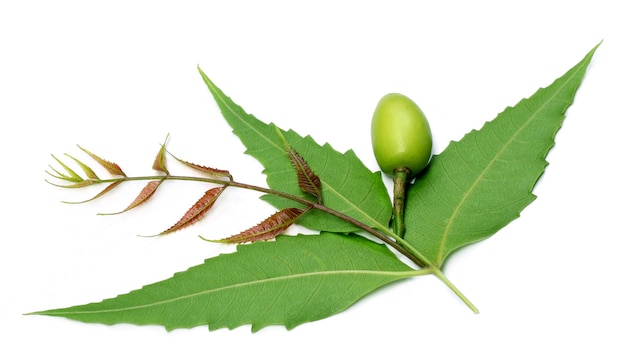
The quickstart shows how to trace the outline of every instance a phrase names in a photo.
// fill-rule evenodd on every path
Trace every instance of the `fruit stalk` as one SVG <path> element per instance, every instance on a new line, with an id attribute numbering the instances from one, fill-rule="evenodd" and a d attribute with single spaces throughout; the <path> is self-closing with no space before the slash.
<path id="1" fill-rule="evenodd" d="M 393 190 L 393 208 L 392 229 L 395 234 L 402 238 L 404 236 L 405 228 L 404 216 L 405 202 L 405 198 L 407 183 L 407 181 L 411 171 L 406 168 L 399 168 L 394 171 L 393 180 L 394 185 Z"/>

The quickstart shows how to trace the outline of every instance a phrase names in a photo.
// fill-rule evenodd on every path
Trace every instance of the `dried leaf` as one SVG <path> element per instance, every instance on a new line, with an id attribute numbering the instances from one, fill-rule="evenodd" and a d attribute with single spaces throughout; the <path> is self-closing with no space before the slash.
<path id="1" fill-rule="evenodd" d="M 297 174 L 298 184 L 301 190 L 304 192 L 315 196 L 320 204 L 322 199 L 321 190 L 321 183 L 320 179 L 311 169 L 303 157 L 296 152 L 287 141 L 278 127 L 275 128 L 278 134 L 283 141 L 286 151 Z"/>
<path id="2" fill-rule="evenodd" d="M 225 239 L 217 240 L 210 240 L 203 238 L 204 240 L 225 243 L 238 244 L 242 243 L 269 240 L 281 234 L 303 214 L 310 209 L 288 208 L 277 212 L 257 225 L 249 229 L 238 234 Z"/>
<path id="3" fill-rule="evenodd" d="M 140 193 L 136 198 L 128 207 L 121 211 L 114 213 L 98 214 L 101 215 L 114 215 L 123 213 L 132 209 L 142 204 L 148 200 L 155 192 L 162 182 L 164 180 L 158 180 L 154 181 L 151 181 L 144 187 Z"/>
<path id="4" fill-rule="evenodd" d="M 89 199 L 77 202 L 73 202 L 63 201 L 64 203 L 71 204 L 79 204 L 88 202 L 96 199 L 104 195 L 122 183 L 121 179 L 120 181 L 116 181 L 110 184 L 104 189 L 96 195 L 93 197 Z M 89 185 L 85 185 L 83 186 L 87 186 Z"/>
<path id="5" fill-rule="evenodd" d="M 161 146 L 154 160 L 152 168 L 157 171 L 165 173 L 167 175 L 169 175 L 169 172 L 166 167 L 166 161 L 165 156 L 166 150 L 165 145 L 169 136 L 169 133 L 164 142 Z"/>
<path id="6" fill-rule="evenodd" d="M 224 186 L 220 186 L 211 189 L 205 192 L 204 196 L 197 201 L 185 214 L 178 222 L 168 229 L 157 235 L 164 235 L 184 228 L 191 225 L 204 217 L 205 215 L 211 208 L 217 199 L 221 194 L 225 188 Z"/>
<path id="7" fill-rule="evenodd" d="M 91 152 L 85 149 L 80 146 L 78 146 L 81 150 L 88 154 L 91 157 L 109 172 L 110 174 L 125 177 L 126 175 L 119 166 L 115 163 L 105 160 Z"/>

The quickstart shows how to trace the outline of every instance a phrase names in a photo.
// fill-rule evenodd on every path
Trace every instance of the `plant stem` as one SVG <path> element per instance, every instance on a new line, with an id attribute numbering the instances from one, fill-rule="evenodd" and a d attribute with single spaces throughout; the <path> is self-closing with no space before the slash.
<path id="1" fill-rule="evenodd" d="M 163 181 L 167 180 L 190 181 L 205 182 L 257 191 L 262 193 L 274 195 L 294 201 L 337 217 L 356 226 L 382 241 L 400 253 L 408 258 L 414 263 L 423 269 L 427 264 L 417 256 L 407 250 L 388 235 L 357 220 L 349 216 L 327 207 L 316 201 L 314 201 L 291 194 L 263 187 L 238 182 L 231 180 L 184 176 L 165 175 L 163 176 L 154 176 L 128 177 L 112 179 L 97 180 L 93 183 L 106 183 L 122 181 L 150 181 L 159 180 Z"/>
<path id="2" fill-rule="evenodd" d="M 124 181 L 151 181 L 158 180 L 163 181 L 167 180 L 192 181 L 218 184 L 256 191 L 267 194 L 271 194 L 300 203 L 311 208 L 314 208 L 326 213 L 337 217 L 356 226 L 382 241 L 410 260 L 425 271 L 433 274 L 439 279 L 463 301 L 473 312 L 478 313 L 478 310 L 460 290 L 450 282 L 440 269 L 398 234 L 393 231 L 389 234 L 361 222 L 349 216 L 335 210 L 327 207 L 317 201 L 313 201 L 308 199 L 291 194 L 267 188 L 244 183 L 237 182 L 231 179 L 203 178 L 205 177 L 181 176 L 168 175 L 156 176 L 125 177 L 110 179 L 102 179 L 94 180 L 93 184 L 110 183 Z"/>

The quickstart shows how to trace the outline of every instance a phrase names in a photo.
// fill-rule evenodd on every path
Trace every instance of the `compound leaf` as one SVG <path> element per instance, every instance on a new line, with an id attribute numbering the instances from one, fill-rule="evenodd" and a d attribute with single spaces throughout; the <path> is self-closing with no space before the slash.
<path id="1" fill-rule="evenodd" d="M 466 245 L 487 238 L 518 217 L 521 211 L 536 198 L 532 193 L 532 189 L 547 165 L 545 158 L 565 117 L 564 113 L 571 104 L 597 46 L 574 67 L 546 88 L 540 89 L 528 99 L 524 99 L 512 108 L 507 108 L 492 121 L 485 124 L 481 130 L 468 133 L 458 142 L 453 142 L 439 155 L 434 157 L 427 171 L 410 189 L 407 196 L 406 223 L 408 227 L 404 238 L 440 268 L 451 252 Z"/>
<path id="2" fill-rule="evenodd" d="M 344 310 L 364 296 L 385 284 L 424 273 L 409 268 L 401 262 L 385 247 L 359 236 L 323 233 L 316 235 L 280 236 L 276 242 L 258 243 L 238 246 L 238 252 L 208 259 L 202 264 L 176 274 L 171 278 L 101 302 L 67 308 L 31 313 L 42 315 L 59 316 L 86 322 L 109 324 L 128 323 L 139 325 L 164 325 L 168 330 L 206 325 L 212 330 L 220 328 L 232 328 L 251 323 L 253 332 L 269 325 L 283 325 L 290 329 L 300 324 L 325 318 Z"/>
<path id="3" fill-rule="evenodd" d="M 247 113 L 220 90 L 202 71 L 198 69 L 225 118 L 247 149 L 246 153 L 256 158 L 264 167 L 268 185 L 273 189 L 303 197 L 312 197 L 300 189 L 298 176 L 286 149 L 282 134 L 287 142 L 306 162 L 312 171 L 321 181 L 321 191 L 324 201 L 324 205 L 356 219 L 371 227 L 385 228 L 391 215 L 391 205 L 388 193 L 379 172 L 372 173 L 351 150 L 343 154 L 333 149 L 329 144 L 319 145 L 310 136 L 302 137 L 292 130 L 284 131 L 274 125 L 262 122 L 252 115 Z M 298 223 L 313 230 L 341 232 L 354 232 L 359 230 L 352 225 L 318 210 L 312 210 L 299 218 Z M 303 206 L 295 202 L 269 195 L 265 195 L 261 197 L 278 209 Z"/>

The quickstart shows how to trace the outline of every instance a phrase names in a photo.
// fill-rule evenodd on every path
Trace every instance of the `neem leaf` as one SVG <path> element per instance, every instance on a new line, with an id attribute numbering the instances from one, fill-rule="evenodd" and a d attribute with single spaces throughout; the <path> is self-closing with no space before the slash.
<path id="1" fill-rule="evenodd" d="M 69 182 L 80 182 L 85 180 L 68 166 L 61 161 L 56 156 L 52 155 L 52 156 L 68 173 L 68 175 L 62 173 L 50 166 L 51 169 L 56 172 L 57 175 L 47 172 L 53 177 L 65 180 Z"/>
<path id="2" fill-rule="evenodd" d="M 322 202 L 321 181 L 317 175 L 312 171 L 308 164 L 287 142 L 280 132 L 279 136 L 284 140 L 285 148 L 297 175 L 298 184 L 301 190 L 302 191 L 316 197 L 318 202 Z"/>
<path id="3" fill-rule="evenodd" d="M 288 143 L 307 162 L 311 169 L 321 180 L 325 206 L 336 210 L 362 222 L 370 227 L 385 228 L 391 215 L 391 204 L 387 190 L 378 172 L 374 173 L 367 169 L 352 150 L 342 153 L 336 151 L 328 144 L 321 146 L 310 137 L 302 137 L 292 130 L 284 131 L 279 129 Z M 198 69 L 225 118 L 247 149 L 246 153 L 256 158 L 264 167 L 268 185 L 273 189 L 304 197 L 308 196 L 299 187 L 298 178 L 285 149 L 283 141 L 277 132 L 275 125 L 263 123 L 252 115 L 248 114 L 221 91 L 202 71 Z M 297 223 L 314 230 L 341 232 L 353 232 L 358 230 L 354 226 L 335 217 L 316 210 L 312 210 L 299 219 Z M 278 209 L 303 206 L 295 202 L 269 195 L 265 195 L 261 197 Z"/>
<path id="4" fill-rule="evenodd" d="M 148 182 L 140 192 L 136 198 L 123 210 L 118 212 L 112 213 L 102 213 L 98 215 L 115 215 L 123 213 L 128 211 L 144 203 L 153 196 L 158 187 L 159 187 L 164 180 L 157 180 Z"/>
<path id="5" fill-rule="evenodd" d="M 506 109 L 492 121 L 485 124 L 481 130 L 468 133 L 458 142 L 453 142 L 439 155 L 434 157 L 426 173 L 410 188 L 407 197 L 406 221 L 407 229 L 404 238 L 436 265 L 440 267 L 451 252 L 466 245 L 487 238 L 518 217 L 521 211 L 536 198 L 531 191 L 547 165 L 545 158 L 565 117 L 564 113 L 571 103 L 595 51 L 597 46 L 585 56 L 583 60 L 545 89 L 540 89 L 532 96 L 519 102 L 515 107 Z"/>
<path id="6" fill-rule="evenodd" d="M 361 298 L 384 285 L 395 281 L 425 273 L 408 268 L 385 247 L 359 236 L 324 233 L 318 235 L 280 236 L 276 242 L 239 245 L 237 253 L 222 255 L 209 259 L 202 264 L 176 274 L 171 278 L 123 295 L 97 303 L 32 313 L 41 315 L 58 316 L 81 321 L 106 324 L 129 323 L 140 325 L 164 325 L 168 330 L 208 325 L 210 329 L 231 328 L 251 323 L 253 332 L 269 325 L 283 325 L 291 329 L 303 323 L 325 318 L 344 310 Z"/>
<path id="7" fill-rule="evenodd" d="M 92 201 L 103 196 L 112 190 L 123 182 L 122 180 L 113 182 L 97 194 L 91 198 L 86 200 L 75 202 L 64 201 L 64 203 L 71 204 L 77 204 L 86 203 L 90 201 Z"/>
<path id="8" fill-rule="evenodd" d="M 212 176 L 219 177 L 226 177 L 232 180 L 232 176 L 228 170 L 222 170 L 201 165 L 200 165 L 183 160 L 168 152 L 171 156 L 181 163 L 191 168 L 202 172 Z"/>
<path id="9" fill-rule="evenodd" d="M 179 221 L 168 229 L 160 233 L 159 235 L 164 235 L 172 232 L 177 231 L 189 226 L 203 218 L 212 207 L 225 188 L 224 186 L 221 186 L 210 189 L 197 201 L 194 204 Z"/>
<path id="10" fill-rule="evenodd" d="M 236 244 L 270 240 L 283 233 L 302 215 L 310 209 L 289 208 L 278 211 L 257 225 L 240 233 L 224 239 L 216 240 L 211 240 L 203 238 L 208 241 Z"/>
<path id="11" fill-rule="evenodd" d="M 57 184 L 47 181 L 51 184 L 58 187 L 67 188 L 80 188 L 89 186 L 94 185 L 95 181 L 88 179 L 87 180 L 77 181 L 71 181 L 75 183 L 65 185 Z M 48 174 L 50 174 L 55 177 L 57 177 L 50 173 Z M 59 172 L 57 171 L 55 170 L 55 172 Z"/>
<path id="12" fill-rule="evenodd" d="M 119 166 L 115 163 L 106 160 L 89 151 L 85 149 L 80 146 L 78 146 L 81 150 L 88 154 L 91 157 L 109 172 L 110 174 L 118 176 L 123 176 L 125 177 L 126 175 Z"/>
<path id="13" fill-rule="evenodd" d="M 91 179 L 98 180 L 99 178 L 92 168 L 91 168 L 79 160 L 74 157 L 70 155 L 66 154 L 66 156 L 70 158 L 76 162 L 83 171 L 88 178 Z"/>
<path id="14" fill-rule="evenodd" d="M 165 146 L 169 137 L 169 134 L 168 136 L 164 142 L 161 146 L 154 160 L 152 168 L 157 171 L 165 173 L 167 175 L 169 175 L 169 172 L 166 166 L 166 158 L 165 156 L 166 150 Z"/>

